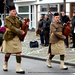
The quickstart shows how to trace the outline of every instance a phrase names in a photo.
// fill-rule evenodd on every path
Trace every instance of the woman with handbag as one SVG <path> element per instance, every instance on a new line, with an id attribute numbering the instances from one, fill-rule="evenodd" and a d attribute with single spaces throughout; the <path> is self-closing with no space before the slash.
<path id="1" fill-rule="evenodd" d="M 44 43 L 43 30 L 43 15 L 41 15 L 40 18 L 38 25 L 38 34 L 40 35 L 40 39 L 41 43 L 40 45 L 43 45 Z"/>

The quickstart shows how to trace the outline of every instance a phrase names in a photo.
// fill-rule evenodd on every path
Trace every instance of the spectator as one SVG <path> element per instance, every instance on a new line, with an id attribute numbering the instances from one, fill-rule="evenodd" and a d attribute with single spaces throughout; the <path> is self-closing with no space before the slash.
<path id="1" fill-rule="evenodd" d="M 67 23 L 69 21 L 69 17 L 67 15 L 66 17 L 66 12 L 63 11 L 62 14 L 61 19 L 60 19 L 62 23 Z M 68 42 L 68 38 L 67 36 L 65 41 L 66 45 L 66 49 L 67 48 L 69 47 Z"/>
<path id="2" fill-rule="evenodd" d="M 43 14 L 42 16 L 41 14 L 40 19 L 38 26 L 38 32 L 40 36 L 40 38 L 41 44 L 39 45 L 43 45 L 44 43 L 43 31 Z"/>
<path id="3" fill-rule="evenodd" d="M 50 27 L 51 21 L 49 19 L 49 14 L 47 14 L 46 13 L 45 18 L 43 25 L 44 34 L 45 42 L 44 46 L 48 46 L 49 42 L 49 37 Z"/>
<path id="4" fill-rule="evenodd" d="M 74 9 L 73 16 L 71 21 L 72 27 L 71 32 L 73 36 L 73 46 L 69 48 L 75 48 L 75 11 Z"/>

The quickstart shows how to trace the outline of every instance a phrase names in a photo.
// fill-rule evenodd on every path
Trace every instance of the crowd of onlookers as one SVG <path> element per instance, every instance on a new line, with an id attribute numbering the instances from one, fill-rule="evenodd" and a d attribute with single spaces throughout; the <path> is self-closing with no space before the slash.
<path id="1" fill-rule="evenodd" d="M 50 26 L 51 22 L 49 18 L 49 14 L 45 14 L 45 16 L 41 15 L 40 18 L 38 25 L 38 33 L 40 36 L 40 41 L 41 41 L 40 45 L 47 46 L 48 46 L 49 42 L 50 34 Z M 67 49 L 69 46 L 69 45 L 70 40 L 73 44 L 73 46 L 69 48 L 75 48 L 75 38 L 74 40 L 75 36 L 75 11 L 73 11 L 73 16 L 71 21 L 68 16 L 67 17 L 66 12 L 63 11 L 61 16 L 60 19 L 61 23 L 63 24 L 68 22 L 68 20 L 71 24 L 72 25 L 70 35 L 66 37 L 65 44 Z"/>

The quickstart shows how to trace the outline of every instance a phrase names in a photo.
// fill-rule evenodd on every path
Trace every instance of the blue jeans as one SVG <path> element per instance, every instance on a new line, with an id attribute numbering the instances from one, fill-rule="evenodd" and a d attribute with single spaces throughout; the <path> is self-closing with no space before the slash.
<path id="1" fill-rule="evenodd" d="M 68 46 L 68 37 L 66 37 L 66 41 L 65 39 L 66 46 Z"/>
<path id="2" fill-rule="evenodd" d="M 43 35 L 40 35 L 41 44 L 44 44 L 44 39 Z"/>

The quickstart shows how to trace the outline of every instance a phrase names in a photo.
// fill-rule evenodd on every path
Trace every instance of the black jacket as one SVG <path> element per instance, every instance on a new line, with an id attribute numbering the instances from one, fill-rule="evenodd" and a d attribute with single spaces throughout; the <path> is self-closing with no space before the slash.
<path id="1" fill-rule="evenodd" d="M 1 19 L 0 21 L 0 27 L 2 24 Z"/>
<path id="2" fill-rule="evenodd" d="M 43 26 L 43 30 L 49 30 L 50 28 L 51 21 L 50 21 L 48 17 L 45 21 L 44 19 Z"/>
<path id="3" fill-rule="evenodd" d="M 43 26 L 43 19 L 40 19 L 38 26 L 38 28 L 42 28 Z"/>
<path id="4" fill-rule="evenodd" d="M 70 21 L 68 16 L 65 15 L 64 17 L 62 16 L 61 15 L 61 19 L 60 19 L 62 23 L 68 23 L 66 22 Z"/>
<path id="5" fill-rule="evenodd" d="M 38 26 L 38 32 L 39 34 L 43 34 L 44 33 L 40 31 L 43 29 L 43 19 L 40 19 Z"/>
<path id="6" fill-rule="evenodd" d="M 71 21 L 72 27 L 71 32 L 73 33 L 75 25 L 75 16 L 74 18 L 73 16 Z"/>

